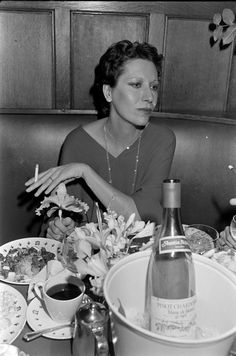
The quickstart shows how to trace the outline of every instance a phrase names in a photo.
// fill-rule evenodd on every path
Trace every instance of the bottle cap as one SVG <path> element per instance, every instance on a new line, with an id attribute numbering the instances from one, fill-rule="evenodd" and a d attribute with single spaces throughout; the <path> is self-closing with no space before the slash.
<path id="1" fill-rule="evenodd" d="M 180 208 L 181 206 L 181 184 L 179 179 L 167 179 L 163 181 L 163 208 Z"/>

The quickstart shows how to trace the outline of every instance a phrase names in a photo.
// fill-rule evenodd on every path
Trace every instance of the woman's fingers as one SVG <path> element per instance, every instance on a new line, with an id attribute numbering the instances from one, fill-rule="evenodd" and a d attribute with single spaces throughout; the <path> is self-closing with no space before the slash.
<path id="1" fill-rule="evenodd" d="M 53 234 L 51 230 L 50 229 L 49 227 L 47 230 L 46 238 L 48 238 L 56 240 L 61 242 L 63 237 L 64 236 L 60 235 Z"/>
<path id="2" fill-rule="evenodd" d="M 55 181 L 54 179 L 45 191 L 45 194 L 48 194 L 58 186 L 62 181 L 62 180 L 58 179 L 55 179 Z M 67 179 L 63 180 L 64 185 L 65 184 L 66 184 L 74 180 L 76 178 L 69 178 L 71 179 Z"/>
<path id="3" fill-rule="evenodd" d="M 63 218 L 64 219 L 59 219 L 57 216 L 54 220 L 50 221 L 49 225 L 54 234 L 63 234 L 67 232 L 69 228 L 70 229 L 73 228 L 75 224 L 73 220 L 69 217 Z"/>
<path id="4" fill-rule="evenodd" d="M 56 188 L 58 184 L 50 177 L 46 180 L 46 182 L 42 184 L 38 190 L 36 191 L 34 195 L 37 197 L 38 196 L 45 191 L 45 194 L 47 194 L 51 192 Z"/>
<path id="5" fill-rule="evenodd" d="M 65 217 L 67 218 L 64 218 L 63 217 L 62 222 L 67 228 L 74 227 L 75 222 L 69 217 Z"/>
<path id="6" fill-rule="evenodd" d="M 49 224 L 46 237 L 55 239 L 61 241 L 62 241 L 63 237 L 68 231 L 72 225 L 73 220 L 70 218 L 62 219 L 60 220 L 57 216 L 55 219 L 50 221 Z"/>
<path id="7" fill-rule="evenodd" d="M 75 179 L 80 177 L 82 171 L 81 169 L 82 165 L 73 163 L 67 165 L 55 167 L 48 170 L 39 174 L 37 182 L 35 182 L 33 177 L 24 184 L 29 187 L 27 187 L 26 192 L 30 192 L 36 189 L 38 190 L 33 194 L 37 197 L 43 192 L 45 191 L 45 194 L 49 194 L 51 192 L 61 183 L 67 183 Z"/>
<path id="8" fill-rule="evenodd" d="M 34 182 L 34 178 L 32 178 L 25 183 L 26 187 L 27 186 L 29 187 L 25 190 L 28 192 L 32 192 L 31 191 L 36 189 L 39 187 L 40 187 L 37 192 L 37 197 L 41 192 L 49 187 L 49 185 L 52 185 L 53 181 L 53 177 L 55 173 L 56 169 L 57 168 L 53 168 L 51 169 L 46 171 L 39 174 L 37 182 Z M 43 189 L 40 188 L 43 187 Z M 51 191 L 53 189 L 52 187 Z M 38 193 L 39 191 L 40 193 Z"/>
<path id="9" fill-rule="evenodd" d="M 26 192 L 30 192 L 36 189 L 38 190 L 34 194 L 37 198 L 44 190 L 46 194 L 47 194 L 54 190 L 61 181 L 62 180 L 58 179 L 58 175 L 61 173 L 56 170 L 57 169 L 52 169 L 42 173 L 39 177 L 37 181 L 37 182 L 32 181 L 32 179 L 31 179 L 24 184 L 29 186 L 26 190 Z"/>

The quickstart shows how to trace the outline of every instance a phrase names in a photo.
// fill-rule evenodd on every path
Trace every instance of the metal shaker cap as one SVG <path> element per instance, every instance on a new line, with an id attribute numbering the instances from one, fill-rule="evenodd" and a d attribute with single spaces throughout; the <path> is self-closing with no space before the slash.
<path id="1" fill-rule="evenodd" d="M 81 307 L 77 313 L 77 317 L 82 321 L 84 325 L 91 326 L 99 324 L 102 325 L 108 320 L 108 311 L 107 309 L 103 304 L 99 303 L 91 302 Z"/>

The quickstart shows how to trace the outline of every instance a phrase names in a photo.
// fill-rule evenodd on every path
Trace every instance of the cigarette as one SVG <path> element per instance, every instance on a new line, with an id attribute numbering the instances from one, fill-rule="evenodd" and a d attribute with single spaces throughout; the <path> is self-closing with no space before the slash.
<path id="1" fill-rule="evenodd" d="M 228 167 L 232 172 L 236 174 L 236 170 L 233 165 L 229 165 Z"/>
<path id="2" fill-rule="evenodd" d="M 39 164 L 36 164 L 35 169 L 34 182 L 37 182 L 38 178 L 39 168 Z"/>

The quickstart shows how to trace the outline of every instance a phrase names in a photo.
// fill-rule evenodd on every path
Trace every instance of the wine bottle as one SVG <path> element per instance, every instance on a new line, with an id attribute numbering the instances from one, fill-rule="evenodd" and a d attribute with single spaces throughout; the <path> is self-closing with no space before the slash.
<path id="1" fill-rule="evenodd" d="M 163 181 L 163 211 L 162 224 L 156 236 L 150 258 L 147 272 L 146 289 L 146 311 L 149 325 L 149 329 L 153 332 L 170 337 L 192 338 L 194 335 L 196 320 L 196 303 L 195 280 L 195 271 L 190 247 L 184 233 L 181 221 L 181 184 L 179 179 L 168 179 Z"/>

